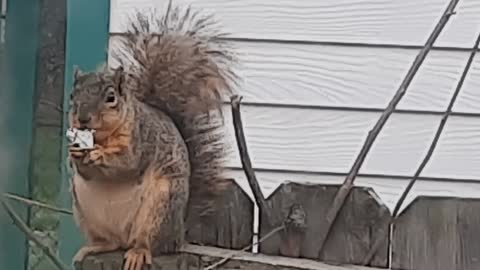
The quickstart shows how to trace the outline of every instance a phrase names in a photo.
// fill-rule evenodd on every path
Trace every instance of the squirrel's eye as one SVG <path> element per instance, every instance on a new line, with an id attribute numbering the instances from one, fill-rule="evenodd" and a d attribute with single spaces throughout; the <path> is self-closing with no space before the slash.
<path id="1" fill-rule="evenodd" d="M 110 106 L 115 106 L 117 101 L 116 99 L 116 95 L 113 89 L 108 89 L 105 96 L 105 103 L 106 103 Z"/>
<path id="2" fill-rule="evenodd" d="M 115 103 L 115 96 L 112 94 L 108 95 L 107 94 L 106 101 L 108 103 Z"/>

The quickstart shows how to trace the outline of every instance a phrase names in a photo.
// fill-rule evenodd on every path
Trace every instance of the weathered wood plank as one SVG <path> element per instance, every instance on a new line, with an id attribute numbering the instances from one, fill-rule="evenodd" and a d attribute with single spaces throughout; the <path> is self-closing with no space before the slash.
<path id="1" fill-rule="evenodd" d="M 421 195 L 434 196 L 466 197 L 471 198 L 480 198 L 480 183 L 468 183 L 464 182 L 460 183 L 455 180 L 446 180 L 438 181 L 422 178 L 416 182 L 402 207 L 402 209 L 411 203 L 413 199 Z M 328 175 L 307 173 L 283 172 L 257 170 L 256 174 L 263 192 L 265 196 L 269 196 L 286 180 L 291 182 L 315 184 L 340 184 L 345 180 L 346 175 Z M 354 185 L 365 187 L 371 187 L 389 209 L 392 210 L 399 198 L 408 183 L 409 178 L 403 179 L 392 177 L 363 177 L 358 177 Z M 245 191 L 253 198 L 243 172 L 239 169 L 235 169 L 228 172 L 229 177 L 234 178 Z"/>
<path id="2" fill-rule="evenodd" d="M 382 270 L 379 268 L 373 268 L 350 265 L 330 265 L 323 263 L 305 259 L 288 258 L 276 256 L 268 256 L 261 254 L 254 254 L 246 252 L 237 252 L 234 257 L 216 268 L 216 270 L 230 270 L 234 269 L 239 270 Z M 231 257 L 231 250 L 221 249 L 218 248 L 189 245 L 184 248 L 181 254 L 173 255 L 166 255 L 155 258 L 151 270 L 201 270 L 213 263 L 225 257 Z M 122 263 L 122 253 L 109 253 L 96 256 L 87 257 L 83 264 L 76 267 L 76 270 L 95 270 L 99 269 L 106 270 L 117 270 Z"/>
<path id="3" fill-rule="evenodd" d="M 394 222 L 392 249 L 392 269 L 417 270 L 476 270 L 480 268 L 480 239 L 478 232 L 480 225 L 480 199 L 464 199 L 444 197 L 418 197 Z"/>
<path id="4" fill-rule="evenodd" d="M 457 220 L 458 238 L 458 246 L 459 248 L 456 259 L 459 265 L 458 268 L 467 270 L 474 269 L 480 269 L 480 237 L 479 233 L 480 223 L 480 200 L 474 200 L 476 201 L 471 200 L 463 200 L 458 210 Z"/>
<path id="5" fill-rule="evenodd" d="M 297 208 L 302 208 L 305 214 L 305 221 L 306 229 L 301 233 L 297 231 L 283 231 L 269 238 L 260 244 L 260 252 L 269 255 L 281 255 L 306 258 L 335 263 L 361 264 L 366 253 L 374 240 L 372 232 L 376 232 L 381 228 L 388 232 L 386 221 L 390 215 L 387 207 L 382 204 L 371 189 L 358 187 L 354 188 L 341 212 L 322 253 L 319 255 L 319 240 L 316 236 L 325 224 L 324 217 L 340 185 L 312 185 L 293 183 L 284 183 L 267 199 L 276 215 L 283 218 L 288 216 L 293 206 Z M 373 259 L 372 265 L 376 266 L 385 267 L 387 263 L 387 242 Z M 274 228 L 281 225 L 282 220 L 278 220 L 274 225 L 264 221 L 264 213 L 261 213 L 260 226 L 260 237 L 264 236 Z"/>
<path id="6" fill-rule="evenodd" d="M 388 103 L 418 51 L 417 49 L 373 48 L 367 47 L 347 47 L 327 45 L 310 45 L 257 42 L 233 42 L 239 54 L 240 72 L 243 83 L 239 90 L 244 102 L 314 106 L 327 106 L 383 109 Z M 402 110 L 421 110 L 444 111 L 468 57 L 469 52 L 441 51 L 432 51 L 416 75 L 407 93 L 397 107 Z M 455 112 L 480 112 L 480 93 L 475 90 L 479 88 L 480 74 L 480 59 L 476 59 L 471 70 L 454 109 Z M 118 47 L 118 36 L 111 36 L 110 41 L 110 51 Z M 110 57 L 109 63 L 113 68 L 119 64 Z"/>
<path id="7" fill-rule="evenodd" d="M 197 213 L 189 213 L 187 220 L 188 228 L 187 239 L 190 243 L 234 249 L 241 249 L 252 243 L 253 235 L 253 225 L 254 203 L 238 184 L 232 178 L 228 187 L 224 193 L 224 197 L 217 204 L 222 206 L 221 211 L 212 215 L 207 218 L 198 216 Z"/>
<path id="8" fill-rule="evenodd" d="M 239 38 L 291 40 L 358 43 L 422 45 L 440 17 L 448 2 L 444 0 L 382 0 L 378 1 L 358 0 L 305 0 L 301 1 L 291 0 L 265 0 L 260 4 L 253 0 L 232 1 L 228 0 L 177 0 L 176 2 L 192 3 L 195 8 L 203 8 L 213 12 L 233 35 Z M 480 3 L 476 0 L 465 0 L 460 2 L 457 11 L 435 45 L 442 46 L 469 47 L 474 41 L 475 35 L 479 28 L 478 23 L 478 15 L 480 11 Z M 123 32 L 126 16 L 136 8 L 147 9 L 154 7 L 164 8 L 168 0 L 112 0 L 110 32 Z"/>

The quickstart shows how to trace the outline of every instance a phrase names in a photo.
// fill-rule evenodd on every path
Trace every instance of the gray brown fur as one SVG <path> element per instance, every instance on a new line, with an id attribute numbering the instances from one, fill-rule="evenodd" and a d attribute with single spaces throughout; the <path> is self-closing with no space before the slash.
<path id="1" fill-rule="evenodd" d="M 155 11 L 150 14 L 138 13 L 131 21 L 128 33 L 120 37 L 122 45 L 112 53 L 115 59 L 128 69 L 128 86 L 133 90 L 138 99 L 165 112 L 176 124 L 188 146 L 192 171 L 190 186 L 190 206 L 196 213 L 209 214 L 214 208 L 213 202 L 226 183 L 222 174 L 223 161 L 225 156 L 222 109 L 222 98 L 232 93 L 237 77 L 233 70 L 236 59 L 234 52 L 227 42 L 222 39 L 225 34 L 221 33 L 219 25 L 212 16 L 202 14 L 189 8 L 173 7 L 171 1 L 164 16 L 157 16 Z"/>
<path id="2" fill-rule="evenodd" d="M 76 72 L 70 115 L 70 126 L 78 128 L 95 129 L 95 150 L 87 151 L 70 147 L 74 170 L 75 217 L 88 239 L 87 246 L 80 250 L 77 259 L 82 259 L 86 255 L 119 248 L 132 251 L 134 255 L 130 261 L 142 260 L 147 262 L 152 254 L 175 252 L 183 244 L 185 235 L 185 218 L 188 213 L 206 215 L 216 210 L 215 206 L 221 205 L 218 199 L 228 182 L 223 176 L 224 144 L 222 105 L 221 98 L 232 92 L 235 76 L 230 65 L 234 63 L 234 58 L 219 36 L 211 17 L 202 17 L 188 8 L 182 13 L 179 8 L 172 8 L 170 3 L 166 14 L 154 20 L 139 13 L 131 25 L 130 31 L 123 39 L 123 47 L 116 52 L 122 65 L 117 69 L 86 73 Z M 127 210 L 112 202 L 120 200 L 131 202 Z M 160 32 L 152 34 L 153 26 L 159 27 Z"/>

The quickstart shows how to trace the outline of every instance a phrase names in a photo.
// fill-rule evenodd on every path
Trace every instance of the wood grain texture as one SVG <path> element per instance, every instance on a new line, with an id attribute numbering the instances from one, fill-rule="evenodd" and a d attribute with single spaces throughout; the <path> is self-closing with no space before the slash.
<path id="1" fill-rule="evenodd" d="M 357 187 L 353 189 L 339 214 L 338 219 L 322 252 L 319 257 L 320 238 L 316 237 L 325 225 L 324 217 L 340 185 L 315 185 L 292 183 L 284 183 L 268 198 L 268 202 L 277 216 L 287 217 L 292 207 L 298 205 L 302 207 L 306 215 L 306 228 L 299 237 L 298 232 L 292 232 L 285 230 L 269 238 L 260 244 L 260 252 L 264 254 L 291 256 L 284 251 L 296 250 L 300 251 L 292 256 L 312 259 L 318 259 L 323 262 L 353 264 L 361 264 L 363 259 L 374 240 L 372 232 L 377 232 L 381 227 L 385 232 L 389 232 L 386 226 L 390 215 L 387 207 L 383 205 L 372 189 Z M 372 262 L 372 266 L 387 267 L 387 242 L 379 251 Z M 260 237 L 264 236 L 274 228 L 282 224 L 282 219 L 271 225 L 264 221 L 265 215 L 261 211 L 260 226 Z M 293 247 L 289 242 L 291 237 L 302 239 L 293 243 L 299 246 Z"/>
<path id="2" fill-rule="evenodd" d="M 234 249 L 241 249 L 252 243 L 253 235 L 254 205 L 252 200 L 249 197 L 235 181 L 231 179 L 224 193 L 225 195 L 215 204 L 220 205 L 220 212 L 213 214 L 207 218 L 198 216 L 198 213 L 189 213 L 187 220 L 188 228 L 187 237 L 187 241 L 195 244 L 213 246 Z"/>
<path id="3" fill-rule="evenodd" d="M 390 0 L 369 1 L 365 0 L 330 0 L 326 1 L 306 0 L 300 2 L 293 0 L 272 0 L 264 1 L 260 4 L 253 0 L 234 1 L 224 0 L 179 0 L 175 2 L 191 3 L 195 8 L 202 8 L 215 13 L 233 37 L 255 39 L 267 39 L 357 43 L 382 44 L 422 45 L 449 2 L 445 0 L 406 0 L 402 1 Z M 476 0 L 464 0 L 458 5 L 457 12 L 435 45 L 468 48 L 474 41 L 476 32 L 480 29 L 478 22 L 480 10 L 480 3 Z M 164 8 L 169 0 L 112 0 L 110 32 L 123 32 L 126 16 L 135 8 L 145 9 L 155 7 Z"/>
<path id="4" fill-rule="evenodd" d="M 417 54 L 417 50 L 411 49 L 348 47 L 325 45 L 312 45 L 235 42 L 234 45 L 239 53 L 240 68 L 239 73 L 243 81 L 238 92 L 244 97 L 243 101 L 251 103 L 284 104 L 294 105 L 369 108 L 384 109 L 406 73 L 409 66 Z M 431 51 L 413 81 L 406 95 L 399 104 L 398 109 L 405 110 L 424 110 L 441 111 L 445 110 L 468 57 L 469 52 L 441 51 Z M 457 112 L 480 112 L 480 94 L 478 90 L 480 78 L 480 58 L 476 59 L 454 109 Z M 118 47 L 118 36 L 112 36 L 110 40 L 110 51 Z M 112 66 L 119 65 L 111 57 L 108 62 Z"/>
<path id="5" fill-rule="evenodd" d="M 480 269 L 480 238 L 478 232 L 478 228 L 480 227 L 479 202 L 478 200 L 462 200 L 461 206 L 458 208 L 457 223 L 457 227 L 459 234 L 457 234 L 459 250 L 456 259 L 460 268 L 463 269 Z"/>
<path id="6" fill-rule="evenodd" d="M 456 269 L 469 270 L 480 269 L 480 249 L 478 231 L 480 224 L 479 214 L 480 210 L 480 200 L 476 199 L 440 198 L 442 197 L 433 198 L 423 197 L 415 200 L 397 219 L 394 223 L 392 250 L 392 269 L 413 270 L 449 270 Z"/>
<path id="7" fill-rule="evenodd" d="M 372 268 L 350 265 L 336 266 L 310 260 L 302 259 L 296 259 L 274 256 L 268 256 L 260 254 L 253 254 L 245 252 L 237 252 L 235 257 L 217 268 L 217 270 L 230 270 L 234 269 L 241 270 L 339 270 L 381 270 L 378 268 Z M 218 248 L 187 245 L 180 254 L 174 255 L 166 255 L 154 258 L 152 270 L 200 270 L 209 265 L 231 254 L 231 250 L 221 249 Z M 122 263 L 122 254 L 117 252 L 87 257 L 83 264 L 76 267 L 75 270 L 119 270 Z"/>
<path id="8" fill-rule="evenodd" d="M 422 195 L 429 196 L 440 196 L 461 197 L 480 198 L 480 183 L 459 183 L 454 180 L 450 181 L 444 181 L 420 180 L 416 182 L 401 209 L 406 207 L 417 197 Z M 341 184 L 346 176 L 334 175 L 320 175 L 300 173 L 269 172 L 263 171 L 257 171 L 256 174 L 263 192 L 266 196 L 270 196 L 284 181 L 313 184 Z M 355 183 L 356 186 L 371 187 L 380 198 L 383 203 L 392 211 L 400 195 L 408 183 L 408 179 L 398 179 L 382 177 L 358 177 Z M 228 175 L 236 180 L 243 189 L 252 197 L 249 187 L 242 170 L 229 170 Z"/>

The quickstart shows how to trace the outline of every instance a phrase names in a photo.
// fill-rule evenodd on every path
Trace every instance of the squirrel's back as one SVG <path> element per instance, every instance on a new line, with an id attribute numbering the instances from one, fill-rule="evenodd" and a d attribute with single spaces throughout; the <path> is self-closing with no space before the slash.
<path id="1" fill-rule="evenodd" d="M 223 174 L 223 162 L 225 157 L 224 126 L 222 110 L 222 99 L 233 93 L 236 77 L 232 67 L 236 62 L 235 55 L 224 39 L 215 20 L 210 16 L 205 16 L 188 8 L 172 7 L 171 1 L 163 15 L 139 13 L 131 20 L 127 34 L 120 36 L 120 46 L 114 49 L 113 56 L 123 67 L 127 73 L 125 84 L 135 95 L 138 100 L 163 112 L 172 119 L 187 145 L 191 169 L 190 186 L 189 210 L 201 215 L 209 214 L 216 206 L 211 204 L 220 193 L 227 182 Z"/>

